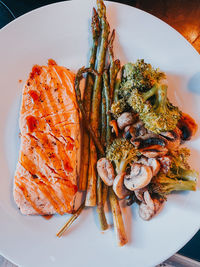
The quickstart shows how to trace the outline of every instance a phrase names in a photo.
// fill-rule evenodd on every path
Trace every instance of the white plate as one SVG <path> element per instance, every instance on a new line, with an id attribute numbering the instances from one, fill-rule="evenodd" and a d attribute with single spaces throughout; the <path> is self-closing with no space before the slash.
<path id="1" fill-rule="evenodd" d="M 0 31 L 0 86 L 1 90 L 0 105 L 1 150 L 0 161 L 1 178 L 0 185 L 0 253 L 18 265 L 31 267 L 48 266 L 107 266 L 132 266 L 143 267 L 156 265 L 169 257 L 187 243 L 199 228 L 200 218 L 200 192 L 191 192 L 180 194 L 172 194 L 161 213 L 149 222 L 142 221 L 138 215 L 137 207 L 124 209 L 124 218 L 130 244 L 122 248 L 117 248 L 113 229 L 103 234 L 99 231 L 95 210 L 90 209 L 84 212 L 63 238 L 59 239 L 55 235 L 57 231 L 66 221 L 69 216 L 56 216 L 48 221 L 39 216 L 22 216 L 13 201 L 12 192 L 13 176 L 18 155 L 19 141 L 18 116 L 20 97 L 22 86 L 18 79 L 26 80 L 33 64 L 45 64 L 49 58 L 53 58 L 59 64 L 75 70 L 87 63 L 91 38 L 89 28 L 92 8 L 96 2 L 86 1 L 62 2 L 38 9 L 21 17 L 8 25 Z M 138 58 L 143 58 L 155 66 L 159 66 L 163 71 L 167 72 L 170 89 L 169 95 L 184 111 L 190 113 L 199 123 L 200 101 L 200 56 L 184 38 L 169 26 L 158 19 L 140 10 L 116 3 L 107 2 L 108 18 L 112 27 L 116 29 L 115 53 L 123 62 L 134 61 Z M 192 149 L 192 166 L 199 170 L 200 137 L 198 132 L 197 136 L 189 144 Z M 108 215 L 111 224 L 113 219 Z"/>

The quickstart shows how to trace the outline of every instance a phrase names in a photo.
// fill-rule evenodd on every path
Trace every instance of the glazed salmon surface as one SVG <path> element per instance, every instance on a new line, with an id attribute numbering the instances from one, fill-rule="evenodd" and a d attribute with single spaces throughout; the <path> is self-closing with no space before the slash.
<path id="1" fill-rule="evenodd" d="M 51 60 L 48 66 L 34 66 L 23 89 L 22 104 L 21 106 L 20 117 L 21 144 L 19 158 L 16 170 L 14 182 L 14 198 L 17 205 L 23 214 L 49 214 L 60 213 L 58 214 L 70 213 L 73 211 L 77 188 L 77 179 L 79 171 L 80 143 L 80 125 L 78 108 L 74 88 L 74 83 L 75 75 L 69 70 L 63 67 L 58 66 L 55 62 Z"/>

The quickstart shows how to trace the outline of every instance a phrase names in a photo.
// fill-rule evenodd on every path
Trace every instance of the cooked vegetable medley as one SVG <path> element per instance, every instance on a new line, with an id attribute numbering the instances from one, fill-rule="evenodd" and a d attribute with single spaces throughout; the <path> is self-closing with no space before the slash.
<path id="1" fill-rule="evenodd" d="M 189 149 L 182 147 L 183 143 L 191 138 L 197 130 L 197 125 L 193 119 L 171 103 L 167 96 L 167 91 L 174 88 L 168 88 L 165 73 L 155 68 L 150 64 L 141 59 L 135 62 L 125 64 L 121 69 L 119 59 L 115 60 L 113 50 L 115 31 L 110 34 L 110 28 L 106 16 L 106 8 L 102 0 L 97 0 L 98 10 L 94 12 L 92 23 L 93 35 L 93 41 L 90 65 L 90 72 L 87 77 L 83 103 L 80 96 L 79 83 L 82 77 L 81 68 L 78 72 L 75 85 L 77 94 L 77 98 L 87 132 L 84 132 L 83 158 L 84 168 L 80 178 L 80 190 L 86 190 L 85 206 L 97 206 L 101 229 L 104 230 L 108 228 L 104 207 L 108 193 L 118 243 L 121 247 L 127 243 L 127 239 L 120 206 L 119 199 L 125 199 L 127 205 L 138 204 L 140 217 L 145 220 L 151 219 L 159 210 L 167 198 L 167 195 L 174 191 L 196 190 L 196 182 L 198 178 L 198 173 L 190 168 L 188 161 L 190 153 Z M 79 211 L 73 216 L 79 216 Z M 96 48 L 100 44 L 99 50 Z"/>

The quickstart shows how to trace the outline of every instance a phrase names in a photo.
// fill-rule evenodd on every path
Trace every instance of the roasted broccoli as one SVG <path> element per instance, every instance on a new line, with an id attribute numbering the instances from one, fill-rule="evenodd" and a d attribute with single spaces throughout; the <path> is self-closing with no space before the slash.
<path id="1" fill-rule="evenodd" d="M 179 148 L 181 149 L 175 151 L 171 151 L 169 155 L 171 159 L 171 165 L 170 169 L 167 174 L 160 172 L 157 176 L 153 178 L 149 186 L 151 192 L 157 193 L 162 196 L 164 196 L 168 194 L 172 191 L 185 190 L 196 190 L 196 182 L 198 178 L 198 172 L 195 172 L 197 171 L 191 169 L 187 161 L 188 157 L 190 153 L 189 149 L 185 148 Z"/>
<path id="2" fill-rule="evenodd" d="M 159 196 L 165 197 L 173 191 L 180 191 L 190 190 L 195 191 L 196 189 L 196 182 L 192 180 L 187 180 L 175 178 L 169 178 L 166 174 L 162 173 L 160 173 L 160 174 L 153 178 L 150 184 L 149 185 L 149 190 L 151 193 L 155 193 L 161 195 Z"/>
<path id="3" fill-rule="evenodd" d="M 123 97 L 122 99 L 118 100 L 118 101 L 113 103 L 111 107 L 111 112 L 114 118 L 117 119 L 125 110 L 126 112 L 127 106 L 127 105 Z"/>
<path id="4" fill-rule="evenodd" d="M 131 94 L 128 100 L 129 105 L 133 108 L 133 110 L 137 112 L 140 118 L 144 123 L 146 128 L 153 132 L 158 133 L 167 131 L 174 130 L 176 126 L 181 115 L 181 113 L 178 108 L 172 105 L 169 101 L 167 97 L 167 86 L 163 84 L 155 84 L 149 91 L 142 93 L 138 92 L 138 90 L 132 90 Z"/>
<path id="5" fill-rule="evenodd" d="M 123 66 L 122 73 L 122 80 L 120 88 L 120 92 L 122 96 L 126 98 L 131 92 L 133 89 L 137 89 L 140 92 L 145 92 L 152 88 L 155 84 L 159 83 L 161 80 L 165 78 L 165 74 L 164 73 L 159 71 L 159 69 L 153 69 L 151 65 L 146 63 L 145 63 L 143 59 L 139 60 L 135 63 L 136 64 L 128 63 Z"/>
<path id="6" fill-rule="evenodd" d="M 127 165 L 137 158 L 137 151 L 135 147 L 128 141 L 126 139 L 120 138 L 118 138 L 114 140 L 111 145 L 107 147 L 106 153 L 106 157 L 115 164 L 116 170 L 117 173 L 124 172 L 126 169 Z"/>

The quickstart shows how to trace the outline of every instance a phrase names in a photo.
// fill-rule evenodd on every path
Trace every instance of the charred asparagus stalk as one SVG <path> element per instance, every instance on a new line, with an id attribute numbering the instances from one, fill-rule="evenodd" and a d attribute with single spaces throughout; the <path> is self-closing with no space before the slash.
<path id="1" fill-rule="evenodd" d="M 85 191 L 87 187 L 88 166 L 89 164 L 89 136 L 85 128 L 83 129 L 82 154 L 82 166 L 80 172 L 79 185 L 79 189 Z M 96 56 L 97 53 L 98 41 L 100 34 L 100 27 L 98 15 L 95 8 L 93 8 L 93 13 L 91 26 L 92 28 L 92 35 L 93 41 L 91 50 L 91 54 L 89 64 L 89 68 L 94 70 L 95 66 Z M 86 84 L 84 92 L 83 103 L 85 109 L 87 122 L 90 120 L 91 102 L 94 83 L 94 77 L 89 73 L 88 72 L 86 79 Z"/>
<path id="2" fill-rule="evenodd" d="M 115 87 L 117 75 L 120 69 L 120 61 L 118 60 L 114 60 L 113 45 L 113 43 L 115 35 L 115 31 L 113 30 L 108 47 L 110 60 L 110 92 L 108 92 L 109 87 L 108 86 L 108 77 L 105 72 L 104 77 L 104 82 L 106 86 L 104 87 L 107 89 L 105 92 L 107 106 L 107 110 L 110 111 L 114 96 Z M 121 210 L 118 199 L 113 190 L 111 186 L 109 189 L 109 198 L 112 212 L 113 216 L 114 226 L 118 243 L 119 247 L 124 245 L 128 242 L 126 234 L 122 216 Z M 109 125 L 110 123 L 111 118 L 108 113 L 107 116 L 108 119 L 107 124 L 108 122 L 107 129 L 107 144 L 109 144 L 111 140 L 111 134 Z"/>
<path id="3" fill-rule="evenodd" d="M 107 221 L 105 216 L 104 207 L 105 201 L 107 197 L 107 193 L 105 189 L 106 187 L 107 189 L 107 184 L 106 186 L 98 175 L 97 184 L 97 211 L 100 223 L 101 230 L 106 230 L 108 227 Z M 105 89 L 104 91 L 105 84 L 103 87 L 102 95 L 101 114 L 101 142 L 105 147 L 106 143 L 107 123 L 107 113 L 106 106 Z"/>
<path id="4" fill-rule="evenodd" d="M 92 139 L 94 143 L 98 149 L 101 155 L 104 155 L 104 148 L 101 143 L 98 136 L 97 137 L 93 129 L 90 124 L 87 120 L 87 117 L 83 103 L 81 99 L 81 94 L 79 84 L 80 86 L 80 82 L 83 77 L 83 74 L 89 72 L 95 75 L 95 76 L 99 76 L 99 72 L 98 74 L 95 70 L 92 70 L 88 68 L 82 67 L 82 68 L 78 70 L 75 80 L 75 89 L 77 101 L 79 108 L 82 114 L 83 120 L 85 122 L 84 125 L 88 132 L 89 132 Z"/>
<path id="5" fill-rule="evenodd" d="M 103 183 L 100 177 L 98 175 L 97 184 L 97 211 L 99 219 L 101 230 L 103 231 L 108 229 L 108 226 L 104 210 L 103 193 Z"/>
<path id="6" fill-rule="evenodd" d="M 109 80 L 107 70 L 105 70 L 103 74 L 103 78 L 104 90 L 106 105 L 106 113 L 107 117 L 106 118 L 106 143 L 108 146 L 111 140 L 111 129 L 109 123 L 110 125 L 111 117 L 110 112 L 111 104 L 110 97 L 110 93 Z"/>
<path id="7" fill-rule="evenodd" d="M 63 234 L 71 225 L 78 217 L 84 208 L 85 206 L 84 202 L 79 208 L 70 218 L 66 223 L 59 231 L 56 235 L 58 236 L 56 237 L 61 237 Z"/>
<path id="8" fill-rule="evenodd" d="M 113 214 L 114 228 L 115 230 L 118 243 L 119 246 L 121 246 L 125 245 L 128 241 L 127 239 L 125 230 L 122 215 L 121 210 L 118 199 L 113 190 L 111 186 L 109 189 L 109 197 L 112 213 Z"/>
<path id="9" fill-rule="evenodd" d="M 111 104 L 113 101 L 114 96 L 115 82 L 116 78 L 118 73 L 120 69 L 120 60 L 114 60 L 113 44 L 115 37 L 115 30 L 113 30 L 109 41 L 108 48 L 110 63 L 110 92 Z"/>
<path id="10" fill-rule="evenodd" d="M 105 63 L 106 53 L 108 45 L 108 39 L 110 28 L 106 18 L 106 8 L 102 0 L 97 0 L 98 14 L 100 20 L 101 30 L 101 38 L 99 52 L 97 60 L 97 70 L 100 75 L 95 78 L 95 82 L 93 92 L 92 102 L 91 115 L 91 125 L 95 132 L 98 132 L 99 126 L 100 109 L 102 89 L 102 74 L 104 69 Z M 89 168 L 88 183 L 86 197 L 86 206 L 96 206 L 96 190 L 97 176 L 96 172 L 97 154 L 95 145 L 92 140 L 90 143 L 90 154 L 89 163 L 90 167 Z"/>

